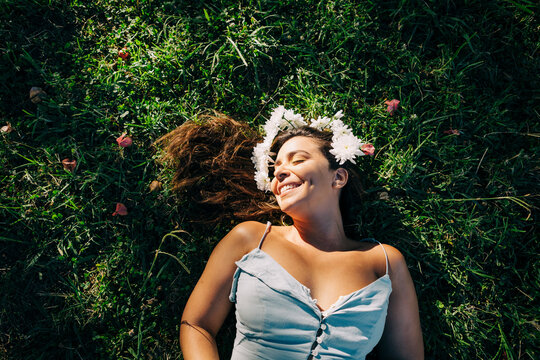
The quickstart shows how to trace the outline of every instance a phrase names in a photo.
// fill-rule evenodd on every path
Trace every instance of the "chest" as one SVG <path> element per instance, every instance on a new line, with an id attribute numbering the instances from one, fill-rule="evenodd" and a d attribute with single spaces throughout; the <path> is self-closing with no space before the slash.
<path id="1" fill-rule="evenodd" d="M 365 287 L 378 279 L 377 270 L 378 263 L 376 253 L 371 246 L 366 249 L 356 251 L 332 252 L 326 252 L 315 249 L 300 248 L 293 245 L 278 243 L 269 243 L 262 249 L 274 259 L 277 264 L 298 282 L 309 289 L 312 298 L 317 300 L 318 307 L 322 310 L 328 309 L 341 297 Z"/>
<path id="2" fill-rule="evenodd" d="M 384 326 L 391 287 L 389 277 L 385 275 L 367 286 L 341 297 L 327 309 L 321 310 L 312 299 L 310 290 L 303 286 L 268 254 L 260 249 L 255 249 L 235 264 L 239 267 L 234 276 L 231 292 L 231 301 L 236 302 L 237 334 L 235 351 L 245 353 L 241 358 L 254 358 L 246 354 L 264 354 L 271 359 L 305 359 L 315 347 L 321 358 L 335 359 L 339 358 L 362 359 L 369 353 L 381 337 Z"/>

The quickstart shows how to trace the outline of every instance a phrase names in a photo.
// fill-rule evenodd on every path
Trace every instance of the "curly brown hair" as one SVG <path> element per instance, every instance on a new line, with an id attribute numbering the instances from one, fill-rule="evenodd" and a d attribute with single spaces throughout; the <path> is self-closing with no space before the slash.
<path id="1" fill-rule="evenodd" d="M 254 168 L 251 159 L 254 146 L 262 140 L 261 136 L 247 124 L 233 119 L 223 114 L 217 112 L 212 115 L 200 115 L 196 121 L 188 121 L 156 141 L 157 145 L 164 147 L 164 154 L 160 160 L 174 169 L 171 189 L 190 203 L 199 204 L 197 213 L 192 217 L 196 221 L 216 223 L 223 220 L 283 220 L 283 216 L 272 194 L 258 190 L 254 178 Z M 281 132 L 274 140 L 271 150 L 275 155 L 286 141 L 296 136 L 304 136 L 316 139 L 320 144 L 320 149 L 329 162 L 330 169 L 345 168 L 349 173 L 349 179 L 340 196 L 340 208 L 344 223 L 346 234 L 351 237 L 355 233 L 356 207 L 363 193 L 359 175 L 352 164 L 339 165 L 330 151 L 332 142 L 332 133 L 305 126 Z"/>
<path id="2" fill-rule="evenodd" d="M 172 180 L 172 190 L 189 203 L 195 203 L 200 205 L 192 218 L 196 221 L 215 223 L 224 220 L 253 220 L 277 216 L 281 213 L 273 196 L 257 189 L 254 179 L 254 171 L 251 159 L 253 148 L 262 137 L 246 123 L 237 121 L 223 114 L 217 112 L 212 115 L 200 115 L 196 121 L 188 121 L 155 141 L 158 146 L 164 147 L 164 154 L 160 160 L 175 171 Z"/>

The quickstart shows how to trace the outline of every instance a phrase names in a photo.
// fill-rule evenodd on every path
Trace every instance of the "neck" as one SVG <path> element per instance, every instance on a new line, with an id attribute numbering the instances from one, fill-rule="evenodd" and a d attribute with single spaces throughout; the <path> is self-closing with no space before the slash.
<path id="1" fill-rule="evenodd" d="M 327 216 L 315 219 L 294 219 L 293 234 L 296 232 L 300 239 L 296 238 L 302 242 L 307 243 L 323 251 L 337 251 L 349 249 L 350 241 L 346 236 L 340 213 L 338 216 Z"/>

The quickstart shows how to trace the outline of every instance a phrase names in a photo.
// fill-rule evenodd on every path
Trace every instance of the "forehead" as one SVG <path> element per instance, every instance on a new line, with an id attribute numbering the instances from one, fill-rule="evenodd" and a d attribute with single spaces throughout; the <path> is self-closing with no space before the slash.
<path id="1" fill-rule="evenodd" d="M 279 159 L 288 155 L 288 154 L 300 151 L 304 151 L 311 154 L 314 154 L 318 153 L 322 155 L 320 148 L 320 144 L 318 140 L 314 138 L 303 136 L 295 136 L 284 143 L 278 151 L 276 159 Z"/>

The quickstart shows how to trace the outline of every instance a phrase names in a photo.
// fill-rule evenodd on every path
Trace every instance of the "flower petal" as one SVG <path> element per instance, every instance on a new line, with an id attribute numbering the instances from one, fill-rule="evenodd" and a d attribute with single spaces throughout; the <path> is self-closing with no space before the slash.
<path id="1" fill-rule="evenodd" d="M 396 99 L 392 99 L 394 100 L 386 101 L 385 100 L 385 104 L 388 105 L 387 110 L 392 116 L 396 110 L 397 112 L 400 102 L 400 101 Z"/>
<path id="2" fill-rule="evenodd" d="M 373 156 L 374 154 L 375 149 L 373 145 L 371 144 L 363 144 L 361 147 L 362 152 L 366 155 Z"/>
<path id="3" fill-rule="evenodd" d="M 124 60 L 127 60 L 130 56 L 130 55 L 126 47 L 125 47 L 118 51 L 118 56 Z"/>
<path id="4" fill-rule="evenodd" d="M 13 129 L 10 123 L 8 121 L 7 125 L 6 125 L 1 128 L 0 127 L 0 132 L 5 133 L 9 133 L 13 131 Z"/>
<path id="5" fill-rule="evenodd" d="M 62 160 L 63 168 L 67 171 L 72 172 L 75 168 L 77 164 L 76 160 L 71 160 L 68 158 L 66 158 Z"/>
<path id="6" fill-rule="evenodd" d="M 461 135 L 461 131 L 460 130 L 449 128 L 451 129 L 443 131 L 444 134 L 453 135 Z"/>
<path id="7" fill-rule="evenodd" d="M 117 203 L 116 205 L 116 209 L 112 216 L 121 215 L 119 216 L 124 216 L 128 215 L 128 211 L 126 206 L 125 205 L 121 203 Z"/>
<path id="8" fill-rule="evenodd" d="M 117 142 L 119 146 L 124 147 L 128 147 L 132 145 L 132 140 L 131 138 L 126 136 L 126 133 L 123 133 L 121 136 L 116 139 L 116 143 Z"/>

